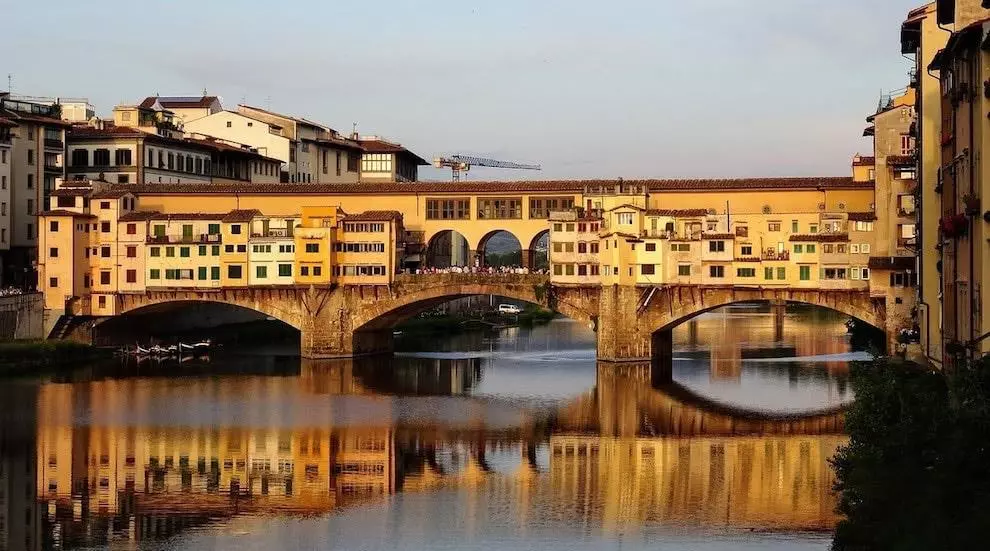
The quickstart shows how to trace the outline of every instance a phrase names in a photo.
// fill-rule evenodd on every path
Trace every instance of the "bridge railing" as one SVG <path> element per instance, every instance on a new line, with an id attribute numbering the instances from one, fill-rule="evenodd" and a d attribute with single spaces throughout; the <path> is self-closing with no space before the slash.
<path id="1" fill-rule="evenodd" d="M 431 282 L 439 285 L 454 284 L 520 284 L 539 285 L 548 282 L 551 277 L 547 274 L 492 273 L 448 273 L 401 274 L 396 275 L 394 281 L 399 284 L 406 283 L 420 283 Z"/>

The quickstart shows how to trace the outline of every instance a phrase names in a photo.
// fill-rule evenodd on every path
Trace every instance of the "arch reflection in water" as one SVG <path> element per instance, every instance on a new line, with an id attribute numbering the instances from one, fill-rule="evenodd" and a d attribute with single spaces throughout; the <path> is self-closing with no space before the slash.
<path id="1" fill-rule="evenodd" d="M 550 522 L 581 523 L 607 532 L 649 523 L 799 530 L 828 528 L 835 522 L 827 459 L 844 438 L 836 433 L 841 426 L 814 419 L 781 418 L 719 406 L 668 385 L 655 386 L 647 365 L 614 372 L 600 366 L 594 391 L 547 411 L 465 396 L 485 374 L 477 360 L 400 361 L 389 366 L 350 361 L 306 362 L 280 376 L 111 379 L 41 386 L 37 400 L 37 493 L 49 541 L 57 535 L 64 546 L 160 538 L 205 524 L 225 526 L 234 517 L 264 520 L 275 515 L 339 514 L 353 504 L 373 502 L 403 515 L 403 502 L 385 499 L 388 495 L 422 493 L 465 518 L 434 518 L 437 533 L 447 525 L 476 526 L 479 511 L 501 511 L 508 517 L 498 520 L 521 528 Z M 445 417 L 424 411 L 443 399 Z M 788 436 L 760 436 L 753 432 L 786 432 Z M 427 394 L 434 397 L 410 398 L 400 394 Z M 436 493 L 438 487 L 457 491 Z"/>

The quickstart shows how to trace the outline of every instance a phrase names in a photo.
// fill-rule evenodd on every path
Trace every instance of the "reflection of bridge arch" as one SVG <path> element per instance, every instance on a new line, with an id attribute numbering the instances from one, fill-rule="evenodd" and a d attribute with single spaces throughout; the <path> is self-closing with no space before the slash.
<path id="1" fill-rule="evenodd" d="M 608 436 L 724 436 L 788 434 L 842 434 L 844 427 L 845 407 L 841 406 L 815 411 L 792 413 L 775 413 L 727 405 L 701 396 L 684 386 L 670 380 L 655 382 L 656 369 L 648 364 L 614 365 L 599 363 L 596 389 L 561 409 L 558 419 L 560 431 L 595 432 Z"/>

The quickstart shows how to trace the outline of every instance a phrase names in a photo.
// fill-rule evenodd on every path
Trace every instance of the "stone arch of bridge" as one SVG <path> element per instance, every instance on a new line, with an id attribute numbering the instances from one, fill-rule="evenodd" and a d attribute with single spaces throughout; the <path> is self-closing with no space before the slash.
<path id="1" fill-rule="evenodd" d="M 130 315 L 137 315 L 197 304 L 208 304 L 225 305 L 252 311 L 277 320 L 297 330 L 301 330 L 306 314 L 296 306 L 299 302 L 299 294 L 294 290 L 272 290 L 265 292 L 254 290 L 237 290 L 230 289 L 211 293 L 191 291 L 154 291 L 138 295 L 118 295 L 118 311 L 120 315 L 113 319 L 125 319 Z"/>
<path id="2" fill-rule="evenodd" d="M 527 266 L 532 269 L 543 269 L 549 267 L 549 250 L 550 246 L 549 239 L 549 229 L 543 229 L 532 237 L 529 243 L 528 250 L 528 262 Z"/>
<path id="3" fill-rule="evenodd" d="M 682 290 L 679 289 L 664 301 L 664 308 L 653 315 L 650 324 L 654 333 L 669 330 L 697 316 L 717 309 L 735 304 L 752 303 L 791 303 L 804 304 L 833 310 L 856 319 L 882 331 L 886 331 L 885 303 L 870 298 L 867 292 L 804 290 L 749 289 L 745 288 L 721 289 L 695 289 Z"/>
<path id="4" fill-rule="evenodd" d="M 364 308 L 353 318 L 353 327 L 355 332 L 388 330 L 403 321 L 446 302 L 464 297 L 483 295 L 495 295 L 526 302 L 548 308 L 562 315 L 591 327 L 598 313 L 588 305 L 583 305 L 564 300 L 555 300 L 552 306 L 548 305 L 548 299 L 542 286 L 523 283 L 518 284 L 508 283 L 503 285 L 486 283 L 439 283 L 438 285 L 402 294 L 391 300 L 379 301 Z"/>
<path id="5" fill-rule="evenodd" d="M 469 238 L 455 229 L 444 229 L 435 232 L 429 236 L 426 242 L 424 265 L 428 267 L 446 268 L 452 266 L 465 266 L 473 263 L 472 253 Z"/>

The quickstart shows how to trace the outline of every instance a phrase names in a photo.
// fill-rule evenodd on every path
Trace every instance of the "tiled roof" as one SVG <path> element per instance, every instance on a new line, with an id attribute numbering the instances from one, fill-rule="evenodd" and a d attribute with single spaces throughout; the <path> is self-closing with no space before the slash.
<path id="1" fill-rule="evenodd" d="M 72 125 L 60 119 L 41 115 L 30 114 L 11 109 L 0 109 L 0 117 L 16 122 L 28 122 L 52 126 L 57 126 L 67 128 Z"/>
<path id="2" fill-rule="evenodd" d="M 152 96 L 144 99 L 138 106 L 146 109 L 151 107 L 156 101 L 166 108 L 207 108 L 219 99 L 215 96 L 199 96 L 195 97 L 169 96 Z"/>
<path id="3" fill-rule="evenodd" d="M 231 153 L 247 155 L 269 161 L 281 163 L 281 160 L 265 156 L 255 151 L 241 147 L 234 146 L 228 143 L 213 139 L 207 138 L 203 138 L 185 137 L 182 141 L 191 143 L 212 149 L 217 152 L 222 153 Z"/>
<path id="4" fill-rule="evenodd" d="M 891 166 L 913 166 L 917 163 L 914 157 L 909 155 L 893 155 L 887 157 L 886 160 L 887 164 Z"/>
<path id="5" fill-rule="evenodd" d="M 402 215 L 399 211 L 393 210 L 371 210 L 358 213 L 345 215 L 344 220 L 347 221 L 389 221 L 403 218 Z"/>
<path id="6" fill-rule="evenodd" d="M 466 193 L 470 194 L 483 193 L 571 192 L 580 194 L 587 187 L 614 186 L 617 182 L 613 180 L 560 180 L 556 181 L 503 181 L 483 182 L 473 181 L 451 182 L 401 182 L 334 184 L 225 184 L 206 186 L 192 186 L 177 184 L 130 185 L 129 189 L 141 194 L 297 194 L 330 195 L 337 194 Z M 827 178 L 776 178 L 721 180 L 716 179 L 696 180 L 650 180 L 624 181 L 630 184 L 647 185 L 652 192 L 677 191 L 716 191 L 742 189 L 775 190 L 826 189 L 873 189 L 873 182 L 854 182 L 851 177 L 831 177 Z"/>
<path id="7" fill-rule="evenodd" d="M 645 215 L 652 216 L 683 217 L 700 217 L 708 215 L 708 209 L 702 209 L 648 209 Z"/>
<path id="8" fill-rule="evenodd" d="M 847 233 L 821 233 L 817 234 L 798 234 L 789 236 L 789 241 L 794 242 L 820 242 L 824 243 L 833 242 L 848 242 L 849 238 Z"/>
<path id="9" fill-rule="evenodd" d="M 875 157 L 871 156 L 860 156 L 858 157 L 854 157 L 853 166 L 875 166 Z"/>
<path id="10" fill-rule="evenodd" d="M 227 213 L 156 213 L 152 215 L 147 219 L 159 221 L 166 220 L 197 220 L 220 221 Z"/>
<path id="11" fill-rule="evenodd" d="M 303 118 L 279 113 L 258 107 L 244 104 L 239 104 L 238 107 L 263 113 L 276 117 L 289 120 L 308 126 L 321 129 L 325 129 L 330 127 Z"/>
<path id="12" fill-rule="evenodd" d="M 222 217 L 222 222 L 250 222 L 255 217 L 261 215 L 261 212 L 257 209 L 247 209 L 245 210 L 233 210 Z"/>
<path id="13" fill-rule="evenodd" d="M 37 214 L 38 216 L 55 217 L 73 217 L 96 218 L 96 216 L 91 214 L 80 213 L 62 209 L 57 209 L 51 210 L 42 211 Z"/>
<path id="14" fill-rule="evenodd" d="M 131 127 L 110 125 L 99 128 L 88 126 L 76 125 L 68 131 L 68 139 L 114 138 L 148 137 L 153 135 L 141 131 Z"/>
<path id="15" fill-rule="evenodd" d="M 312 143 L 323 144 L 346 149 L 364 152 L 364 148 L 358 143 L 351 140 L 340 138 L 327 138 L 313 139 L 305 138 L 300 141 Z"/>
<path id="16" fill-rule="evenodd" d="M 604 237 L 619 236 L 623 237 L 628 240 L 633 240 L 640 241 L 641 239 L 640 237 L 629 233 L 623 232 L 613 231 L 615 232 L 610 232 L 601 236 Z"/>
<path id="17" fill-rule="evenodd" d="M 734 259 L 734 261 L 739 262 L 757 263 L 762 261 L 760 257 L 738 257 Z"/>
<path id="18" fill-rule="evenodd" d="M 13 127 L 17 126 L 17 123 L 10 119 L 4 117 L 0 117 L 0 126 L 7 127 Z"/>
<path id="19" fill-rule="evenodd" d="M 87 188 L 60 188 L 54 190 L 50 192 L 50 196 L 57 197 L 69 197 L 88 196 L 91 192 L 91 190 Z"/>
<path id="20" fill-rule="evenodd" d="M 736 235 L 731 233 L 702 233 L 702 239 L 715 240 L 724 240 L 735 239 Z"/>
<path id="21" fill-rule="evenodd" d="M 157 211 L 133 211 L 117 217 L 119 222 L 127 222 L 146 221 L 152 219 L 156 216 L 162 214 Z"/>
<path id="22" fill-rule="evenodd" d="M 117 199 L 125 196 L 132 193 L 131 191 L 124 188 L 116 188 L 112 189 L 107 189 L 93 193 L 92 196 L 93 199 Z"/>
<path id="23" fill-rule="evenodd" d="M 868 264 L 869 268 L 876 270 L 914 270 L 916 267 L 915 263 L 916 259 L 913 257 L 870 257 Z"/>
<path id="24" fill-rule="evenodd" d="M 872 221 L 877 220 L 876 212 L 849 212 L 848 215 L 848 220 L 853 221 Z"/>

